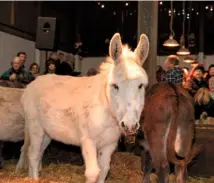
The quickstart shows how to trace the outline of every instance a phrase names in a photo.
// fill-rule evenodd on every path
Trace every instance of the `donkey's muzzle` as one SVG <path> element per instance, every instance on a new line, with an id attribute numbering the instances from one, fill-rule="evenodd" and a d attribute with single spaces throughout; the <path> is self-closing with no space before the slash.
<path id="1" fill-rule="evenodd" d="M 140 126 L 138 122 L 134 124 L 130 125 L 126 125 L 123 120 L 120 124 L 120 126 L 124 132 L 126 136 L 127 135 L 132 135 L 136 133 L 139 128 L 139 126 Z"/>

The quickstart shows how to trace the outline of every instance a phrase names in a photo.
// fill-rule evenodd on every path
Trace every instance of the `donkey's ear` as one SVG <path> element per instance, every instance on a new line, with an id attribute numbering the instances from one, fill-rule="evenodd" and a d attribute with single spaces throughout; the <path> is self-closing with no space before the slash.
<path id="1" fill-rule="evenodd" d="M 115 61 L 117 61 L 117 60 L 121 54 L 122 52 L 122 46 L 121 37 L 119 33 L 115 33 L 112 38 L 110 42 L 109 49 L 109 54 L 111 58 Z"/>
<path id="2" fill-rule="evenodd" d="M 134 51 L 136 55 L 140 61 L 140 63 L 138 64 L 142 65 L 143 65 L 143 64 L 148 56 L 149 50 L 149 41 L 148 37 L 144 34 L 141 34 L 139 42 L 136 49 L 134 50 L 136 51 Z"/>

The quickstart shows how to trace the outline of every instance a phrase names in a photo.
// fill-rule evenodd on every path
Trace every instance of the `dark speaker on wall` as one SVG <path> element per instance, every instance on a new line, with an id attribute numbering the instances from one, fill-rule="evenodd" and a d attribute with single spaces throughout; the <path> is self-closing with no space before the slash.
<path id="1" fill-rule="evenodd" d="M 57 45 L 59 36 L 57 26 L 58 24 L 55 17 L 38 17 L 37 29 L 36 38 L 36 48 L 42 50 L 57 50 Z"/>

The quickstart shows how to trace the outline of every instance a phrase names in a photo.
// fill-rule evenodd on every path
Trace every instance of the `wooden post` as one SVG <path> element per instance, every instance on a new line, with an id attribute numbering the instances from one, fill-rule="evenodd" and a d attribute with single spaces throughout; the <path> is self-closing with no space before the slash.
<path id="1" fill-rule="evenodd" d="M 15 1 L 11 1 L 10 14 L 10 25 L 14 26 L 15 24 Z"/>
<path id="2" fill-rule="evenodd" d="M 138 37 L 138 41 L 139 39 L 141 34 L 144 33 L 148 36 L 150 43 L 150 48 L 149 55 L 143 66 L 145 69 L 148 75 L 149 79 L 149 85 L 155 84 L 156 82 L 156 78 L 157 58 L 157 46 L 158 22 L 158 1 L 138 1 L 138 33 L 137 31 Z"/>

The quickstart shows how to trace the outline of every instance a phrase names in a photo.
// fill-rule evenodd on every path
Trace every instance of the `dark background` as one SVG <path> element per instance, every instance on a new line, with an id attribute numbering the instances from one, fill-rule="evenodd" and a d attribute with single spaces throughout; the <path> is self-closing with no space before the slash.
<path id="1" fill-rule="evenodd" d="M 89 2 L 64 2 L 60 1 L 48 2 L 50 1 L 42 2 L 19 2 L 15 1 L 15 25 L 11 26 L 10 23 L 10 8 L 11 2 L 6 2 L 0 1 L 0 30 L 6 32 L 31 40 L 35 41 L 37 24 L 37 17 L 39 16 L 56 17 L 59 23 L 58 25 L 60 30 L 59 49 L 68 52 L 73 52 L 73 46 L 78 34 L 80 34 L 84 47 L 85 56 L 102 56 L 107 54 L 108 43 L 104 43 L 106 39 L 110 39 L 115 32 L 119 32 L 122 34 L 123 42 L 128 43 L 132 47 L 136 47 L 137 23 L 137 2 L 122 1 L 118 2 L 93 1 Z M 214 54 L 214 38 L 213 34 L 214 30 L 214 20 L 212 8 L 211 8 L 214 2 L 193 2 L 187 1 L 185 8 L 186 14 L 190 14 L 190 29 L 188 29 L 189 23 L 187 18 L 186 21 L 186 33 L 194 33 L 196 46 L 192 48 L 190 48 L 192 53 L 198 53 L 199 49 L 199 28 L 204 30 L 204 49 L 205 54 Z M 168 40 L 170 15 L 169 17 L 170 2 L 163 1 L 159 6 L 158 45 L 158 55 L 167 55 L 175 51 L 173 50 L 165 49 L 162 45 L 167 38 Z M 182 2 L 174 1 L 175 12 L 173 29 L 175 33 L 176 40 L 179 41 L 182 31 L 182 12 L 183 6 Z M 203 28 L 200 21 L 204 21 L 204 29 Z M 100 7 L 104 4 L 104 8 Z M 208 9 L 204 8 L 208 5 Z M 198 11 L 200 15 L 196 15 Z M 186 41 L 187 47 L 188 45 L 188 41 Z"/>

